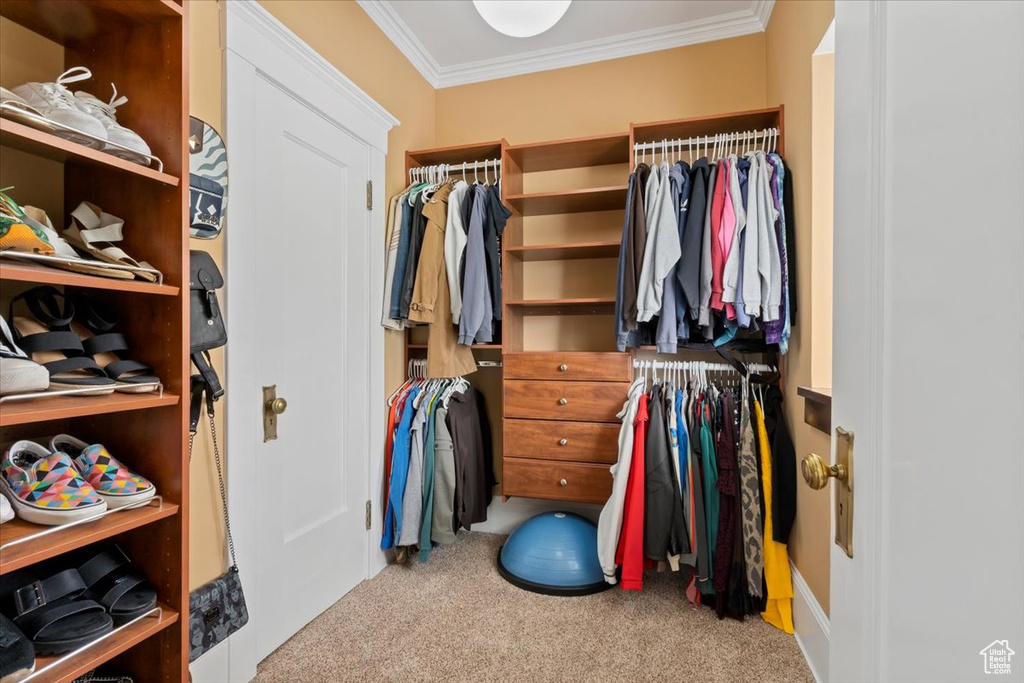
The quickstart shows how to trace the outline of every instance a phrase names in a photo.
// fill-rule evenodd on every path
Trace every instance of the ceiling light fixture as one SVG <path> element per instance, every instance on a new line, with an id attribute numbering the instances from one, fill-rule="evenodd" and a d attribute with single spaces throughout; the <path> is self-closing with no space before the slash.
<path id="1" fill-rule="evenodd" d="M 493 28 L 499 32 L 512 37 L 522 38 L 536 36 L 552 28 L 563 16 L 569 7 L 571 0 L 473 0 L 473 5 L 482 18 Z"/>

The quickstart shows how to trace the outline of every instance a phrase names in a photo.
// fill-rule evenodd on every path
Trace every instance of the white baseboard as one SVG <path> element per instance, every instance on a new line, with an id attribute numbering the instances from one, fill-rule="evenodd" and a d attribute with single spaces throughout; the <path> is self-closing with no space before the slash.
<path id="1" fill-rule="evenodd" d="M 819 683 L 824 683 L 828 680 L 830 635 L 830 621 L 796 567 L 790 562 L 794 592 L 793 607 L 794 628 L 796 640 L 808 664 L 814 678 Z"/>
<path id="2" fill-rule="evenodd" d="M 487 522 L 472 525 L 472 531 L 479 532 L 502 534 L 509 534 L 523 522 L 533 516 L 548 511 L 560 511 L 573 512 L 587 518 L 596 523 L 602 506 L 582 503 L 570 503 L 521 498 L 512 498 L 506 502 L 502 502 L 500 497 L 495 497 L 487 510 Z"/>
<path id="3" fill-rule="evenodd" d="M 219 644 L 192 663 L 189 667 L 193 683 L 224 683 L 230 680 L 229 669 L 229 649 L 226 641 Z"/>

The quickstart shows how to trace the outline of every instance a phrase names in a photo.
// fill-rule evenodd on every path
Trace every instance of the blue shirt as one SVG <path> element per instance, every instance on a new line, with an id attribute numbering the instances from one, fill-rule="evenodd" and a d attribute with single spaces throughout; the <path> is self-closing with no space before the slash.
<path id="1" fill-rule="evenodd" d="M 389 549 L 393 547 L 396 538 L 400 532 L 402 520 L 402 505 L 408 473 L 410 450 L 410 432 L 412 420 L 416 410 L 412 407 L 416 397 L 421 391 L 420 387 L 413 387 L 409 392 L 393 444 L 392 464 L 387 505 L 385 516 L 385 526 L 381 544 L 381 549 Z"/>

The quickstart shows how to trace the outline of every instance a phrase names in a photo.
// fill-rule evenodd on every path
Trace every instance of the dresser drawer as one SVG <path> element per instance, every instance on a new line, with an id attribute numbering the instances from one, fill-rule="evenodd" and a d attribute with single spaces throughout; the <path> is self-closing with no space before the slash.
<path id="1" fill-rule="evenodd" d="M 613 480 L 607 465 L 585 464 L 514 458 L 505 456 L 503 463 L 503 495 L 593 503 L 605 503 L 610 496 Z"/>
<path id="2" fill-rule="evenodd" d="M 505 456 L 584 462 L 606 463 L 611 464 L 617 462 L 619 425 L 610 423 L 574 422 L 560 421 L 505 419 L 504 424 L 504 434 L 503 447 Z"/>
<path id="3" fill-rule="evenodd" d="M 503 370 L 505 379 L 534 379 L 568 381 L 631 381 L 632 377 L 631 358 L 629 354 L 621 353 L 579 352 L 506 353 L 503 359 Z"/>
<path id="4" fill-rule="evenodd" d="M 598 422 L 618 422 L 617 415 L 626 399 L 630 383 L 592 382 L 557 382 L 506 380 L 504 384 L 505 399 L 504 410 L 505 417 Z"/>

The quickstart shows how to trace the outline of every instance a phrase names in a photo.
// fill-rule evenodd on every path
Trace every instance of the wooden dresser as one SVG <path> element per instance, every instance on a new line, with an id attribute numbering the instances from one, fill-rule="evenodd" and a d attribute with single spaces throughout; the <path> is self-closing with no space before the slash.
<path id="1" fill-rule="evenodd" d="M 594 503 L 604 503 L 610 495 L 612 484 L 609 468 L 617 459 L 618 420 L 616 416 L 623 404 L 631 378 L 631 356 L 623 353 L 577 352 L 505 353 L 504 360 L 504 436 L 503 495 Z"/>

